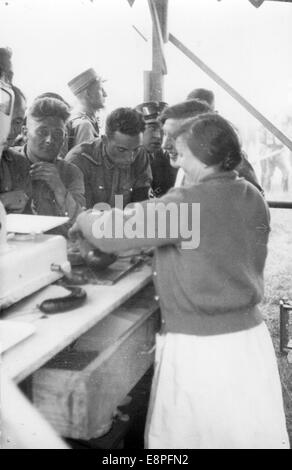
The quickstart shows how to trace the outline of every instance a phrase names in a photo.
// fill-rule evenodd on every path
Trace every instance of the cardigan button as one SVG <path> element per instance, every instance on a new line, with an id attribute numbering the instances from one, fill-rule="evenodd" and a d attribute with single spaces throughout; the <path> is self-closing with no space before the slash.
<path id="1" fill-rule="evenodd" d="M 154 274 L 152 275 L 156 277 L 157 276 L 157 272 L 155 270 L 153 273 Z"/>
<path id="2" fill-rule="evenodd" d="M 157 295 L 155 295 L 154 298 L 155 301 L 159 301 L 160 297 Z"/>

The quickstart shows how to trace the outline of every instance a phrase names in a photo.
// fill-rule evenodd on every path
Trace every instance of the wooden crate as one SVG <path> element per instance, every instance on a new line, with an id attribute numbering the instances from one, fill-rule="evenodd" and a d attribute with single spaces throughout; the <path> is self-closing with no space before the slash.
<path id="1" fill-rule="evenodd" d="M 160 316 L 157 303 L 154 299 L 154 289 L 151 283 L 122 305 L 76 341 L 73 345 L 60 353 L 44 367 L 34 374 L 32 380 L 32 398 L 34 403 L 40 411 L 61 435 L 68 438 L 89 440 L 103 435 L 110 430 L 114 413 L 117 407 L 140 379 L 154 360 L 154 354 L 153 347 L 156 333 L 160 326 Z"/>

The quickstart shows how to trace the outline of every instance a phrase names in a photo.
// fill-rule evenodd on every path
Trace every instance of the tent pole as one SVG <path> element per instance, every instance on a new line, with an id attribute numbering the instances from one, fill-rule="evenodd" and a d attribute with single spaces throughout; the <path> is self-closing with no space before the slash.
<path id="1" fill-rule="evenodd" d="M 212 79 L 226 91 L 238 102 L 265 127 L 286 146 L 292 151 L 292 143 L 290 139 L 284 134 L 275 126 L 263 115 L 244 98 L 233 88 L 211 69 L 200 59 L 191 51 L 179 41 L 176 37 L 169 33 L 169 41 L 175 46 L 184 54 L 203 71 Z"/>
<path id="2" fill-rule="evenodd" d="M 164 53 L 164 44 L 167 40 L 167 22 L 168 0 L 148 0 L 153 25 L 152 44 L 152 71 L 144 71 L 144 101 L 164 101 L 164 75 L 167 73 L 166 64 Z"/>

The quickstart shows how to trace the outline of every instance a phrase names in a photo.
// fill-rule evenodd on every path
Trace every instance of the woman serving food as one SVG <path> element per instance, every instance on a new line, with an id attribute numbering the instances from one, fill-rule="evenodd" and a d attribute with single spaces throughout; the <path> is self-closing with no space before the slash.
<path id="1" fill-rule="evenodd" d="M 233 170 L 241 160 L 241 149 L 237 134 L 230 123 L 216 113 L 207 113 L 183 123 L 175 135 L 179 163 L 192 183 L 185 187 L 173 189 L 159 199 L 135 204 L 124 211 L 117 209 L 103 212 L 80 213 L 71 233 L 80 236 L 102 251 L 118 253 L 131 248 L 155 246 L 153 277 L 161 309 L 162 329 L 156 340 L 155 372 L 153 381 L 145 435 L 146 448 L 230 449 L 235 448 L 289 448 L 278 369 L 271 339 L 258 306 L 263 296 L 263 277 L 270 226 L 269 209 L 260 192 Z"/>

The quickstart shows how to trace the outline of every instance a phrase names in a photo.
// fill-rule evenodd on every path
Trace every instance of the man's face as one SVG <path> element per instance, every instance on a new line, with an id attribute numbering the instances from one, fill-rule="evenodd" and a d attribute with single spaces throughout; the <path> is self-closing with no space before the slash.
<path id="1" fill-rule="evenodd" d="M 105 104 L 105 99 L 107 95 L 105 91 L 101 82 L 97 81 L 95 81 L 88 87 L 87 92 L 88 101 L 93 109 L 98 110 L 104 108 Z"/>
<path id="2" fill-rule="evenodd" d="M 66 130 L 64 121 L 60 118 L 51 116 L 41 119 L 36 119 L 32 117 L 28 117 L 26 132 L 27 136 L 27 145 L 28 149 L 35 158 L 40 161 L 50 162 L 54 162 L 59 153 L 64 141 Z"/>
<path id="3" fill-rule="evenodd" d="M 161 148 L 162 140 L 162 130 L 159 123 L 157 122 L 153 122 L 149 123 L 146 123 L 145 132 L 144 130 L 143 137 L 143 144 L 148 151 L 152 153 L 160 149 Z"/>
<path id="4" fill-rule="evenodd" d="M 111 136 L 106 138 L 106 150 L 108 155 L 110 159 L 115 165 L 124 167 L 132 164 L 135 159 L 138 152 L 141 147 L 142 143 L 142 133 L 132 136 L 117 131 Z"/>
<path id="5" fill-rule="evenodd" d="M 175 144 L 175 139 L 172 137 L 186 119 L 175 119 L 171 118 L 166 120 L 163 126 L 163 135 L 162 148 L 168 151 L 168 152 L 170 156 L 170 161 L 171 165 L 175 168 L 178 168 L 179 166 L 177 162 L 178 155 Z"/>
<path id="6" fill-rule="evenodd" d="M 24 100 L 20 98 L 14 105 L 13 113 L 10 131 L 7 141 L 9 146 L 13 146 L 16 138 L 21 132 L 24 120 L 25 114 L 26 104 Z"/>

